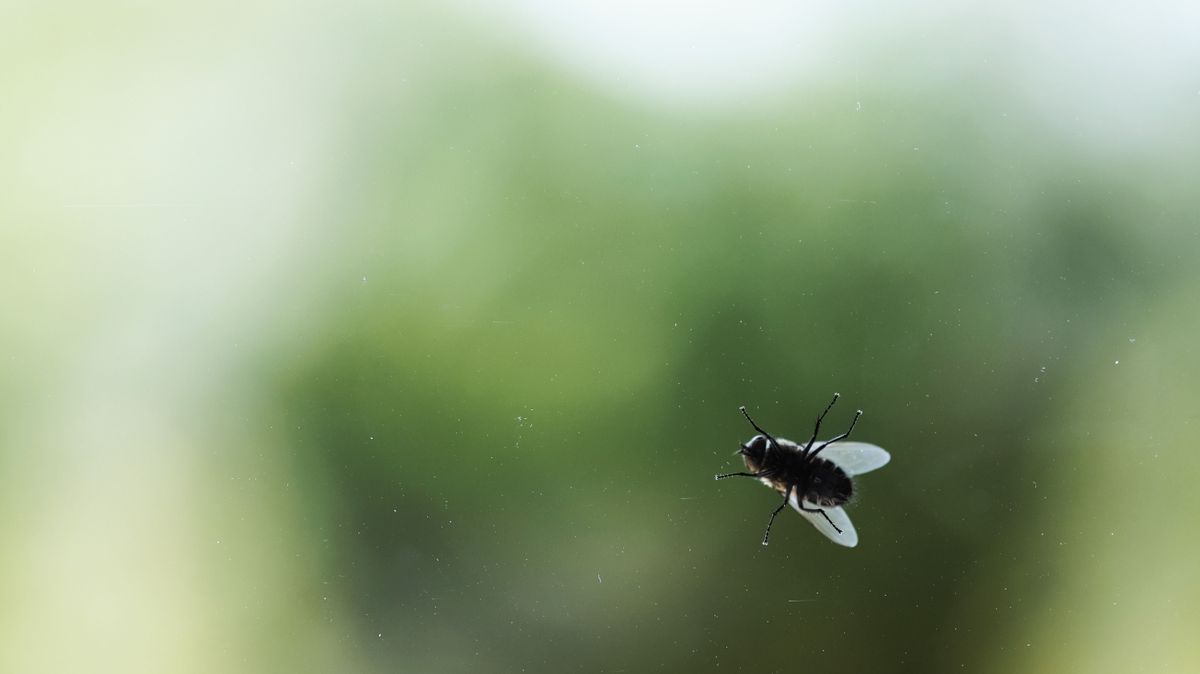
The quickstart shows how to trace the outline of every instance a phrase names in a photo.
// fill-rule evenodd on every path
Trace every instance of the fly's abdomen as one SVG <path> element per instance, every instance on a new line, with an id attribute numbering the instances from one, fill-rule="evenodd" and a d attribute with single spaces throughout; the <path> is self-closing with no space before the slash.
<path id="1" fill-rule="evenodd" d="M 805 500 L 817 505 L 831 507 L 842 505 L 850 501 L 853 495 L 853 483 L 850 477 L 833 463 L 818 457 L 811 467 L 811 476 L 808 489 L 805 495 Z"/>

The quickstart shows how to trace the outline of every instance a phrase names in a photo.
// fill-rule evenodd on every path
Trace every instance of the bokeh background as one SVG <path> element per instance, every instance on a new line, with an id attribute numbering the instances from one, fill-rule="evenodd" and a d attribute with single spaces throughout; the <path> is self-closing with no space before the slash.
<path id="1" fill-rule="evenodd" d="M 580 2 L 6 3 L 0 8 L 0 150 L 0 670 L 11 672 L 1067 672 L 1200 671 L 1200 457 L 1200 300 L 1200 11 L 1183 3 L 784 3 Z M 749 481 L 713 482 L 751 431 L 736 410 L 743 403 L 775 434 L 798 438 L 835 390 L 831 435 L 864 409 L 855 437 L 888 447 L 894 462 L 862 479 L 856 550 L 833 546 L 795 514 L 779 519 L 768 549 L 758 541 L 776 496 Z"/>

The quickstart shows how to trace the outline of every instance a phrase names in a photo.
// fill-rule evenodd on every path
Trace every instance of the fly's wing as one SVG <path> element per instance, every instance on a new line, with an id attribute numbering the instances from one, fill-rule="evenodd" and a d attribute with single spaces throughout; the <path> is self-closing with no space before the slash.
<path id="1" fill-rule="evenodd" d="M 890 460 L 890 454 L 885 450 L 873 444 L 851 441 L 840 441 L 826 447 L 818 456 L 831 461 L 849 475 L 854 476 L 875 470 L 887 464 Z"/>
<path id="2" fill-rule="evenodd" d="M 858 542 L 857 533 L 851 521 L 842 507 L 820 507 L 833 523 L 840 529 L 841 533 L 834 529 L 820 512 L 809 512 L 801 510 L 794 490 L 789 499 L 790 504 L 819 531 L 835 543 L 848 547 L 855 547 Z M 811 508 L 817 508 L 817 506 L 805 500 L 804 507 Z"/>

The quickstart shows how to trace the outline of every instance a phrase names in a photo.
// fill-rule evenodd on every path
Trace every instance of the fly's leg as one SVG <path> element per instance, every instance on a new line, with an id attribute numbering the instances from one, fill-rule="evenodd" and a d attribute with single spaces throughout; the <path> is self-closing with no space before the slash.
<path id="1" fill-rule="evenodd" d="M 768 546 L 769 536 L 774 520 L 778 514 L 787 504 L 794 486 L 789 486 L 787 490 L 784 491 L 782 503 L 772 512 L 762 540 L 762 546 Z"/>
<path id="2" fill-rule="evenodd" d="M 750 416 L 746 410 L 745 406 L 741 406 L 739 409 L 755 430 L 757 431 L 769 440 L 771 444 L 775 446 L 778 450 L 779 445 L 775 438 L 758 426 Z"/>
<path id="3" fill-rule="evenodd" d="M 760 474 L 744 472 L 733 472 L 735 473 L 721 474 L 715 475 L 715 479 L 718 480 L 736 476 L 742 476 L 754 478 L 758 478 L 762 476 Z"/>
<path id="4" fill-rule="evenodd" d="M 810 458 L 814 457 L 827 446 L 833 443 L 844 439 L 849 436 L 858 420 L 862 415 L 862 410 L 857 410 L 849 429 L 846 432 L 827 441 L 822 444 L 808 455 Z"/>
<path id="5" fill-rule="evenodd" d="M 804 449 L 805 455 L 812 446 L 819 432 L 819 429 L 822 421 L 826 415 L 837 401 L 840 396 L 840 393 L 835 393 L 833 398 L 822 413 L 817 418 L 812 436 Z"/>
<path id="6" fill-rule="evenodd" d="M 800 509 L 806 512 L 813 512 L 820 513 L 835 530 L 839 534 L 843 533 L 842 530 L 835 525 L 824 510 L 819 508 L 809 508 L 805 507 L 802 501 L 799 501 L 799 505 Z"/>

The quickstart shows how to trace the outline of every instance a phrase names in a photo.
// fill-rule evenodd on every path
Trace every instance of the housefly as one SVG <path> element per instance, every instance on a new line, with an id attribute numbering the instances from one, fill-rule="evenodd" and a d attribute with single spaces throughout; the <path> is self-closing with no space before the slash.
<path id="1" fill-rule="evenodd" d="M 854 547 L 858 541 L 857 532 L 843 508 L 855 495 L 854 477 L 886 465 L 890 459 L 889 453 L 876 445 L 846 440 L 863 412 L 858 410 L 846 432 L 822 443 L 816 441 L 822 421 L 839 397 L 837 393 L 817 419 L 811 438 L 803 445 L 784 438 L 775 438 L 757 425 L 743 406 L 740 411 L 758 433 L 738 449 L 749 471 L 716 475 L 717 480 L 735 476 L 756 478 L 782 495 L 782 501 L 770 516 L 762 541 L 763 546 L 768 544 L 772 523 L 781 510 L 789 504 L 826 536 L 839 545 Z"/>

